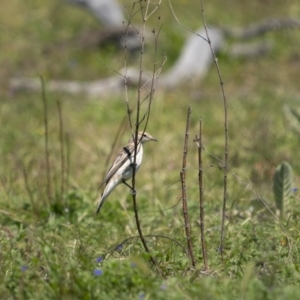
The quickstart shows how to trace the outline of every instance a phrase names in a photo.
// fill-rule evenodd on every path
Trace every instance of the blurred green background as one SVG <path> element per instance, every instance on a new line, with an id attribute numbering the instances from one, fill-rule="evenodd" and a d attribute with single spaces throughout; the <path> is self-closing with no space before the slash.
<path id="1" fill-rule="evenodd" d="M 1 3 L 0 18 L 0 237 L 0 293 L 4 299 L 251 299 L 299 299 L 299 198 L 297 193 L 289 200 L 286 219 L 277 222 L 272 185 L 274 170 L 284 159 L 293 167 L 295 188 L 299 187 L 299 121 L 286 114 L 287 108 L 297 109 L 300 101 L 300 29 L 288 29 L 270 32 L 245 42 L 267 41 L 272 45 L 272 50 L 265 55 L 253 58 L 234 58 L 226 51 L 237 42 L 244 42 L 228 38 L 225 47 L 217 54 L 228 102 L 229 118 L 229 151 L 228 202 L 225 259 L 222 264 L 218 252 L 220 233 L 220 216 L 223 193 L 223 172 L 219 167 L 224 155 L 224 108 L 218 76 L 214 64 L 205 78 L 184 83 L 169 91 L 156 90 L 147 130 L 160 142 L 146 145 L 143 164 L 137 178 L 139 212 L 144 234 L 167 236 L 186 246 L 180 200 L 181 192 L 179 183 L 187 107 L 192 108 L 187 174 L 187 188 L 193 243 L 197 261 L 196 271 L 190 269 L 190 264 L 181 247 L 167 238 L 148 238 L 149 247 L 168 279 L 162 279 L 147 262 L 147 257 L 138 239 L 123 240 L 137 235 L 130 192 L 125 186 L 119 186 L 110 196 L 99 215 L 95 215 L 97 190 L 106 168 L 106 162 L 119 127 L 126 114 L 126 94 L 101 97 L 47 91 L 47 82 L 51 80 L 67 80 L 90 81 L 108 77 L 124 67 L 124 52 L 112 44 L 97 48 L 74 47 L 72 42 L 83 33 L 103 28 L 99 21 L 86 11 L 60 1 L 14 0 Z M 269 18 L 298 17 L 300 13 L 299 1 L 236 1 L 204 1 L 206 21 L 209 25 L 219 27 L 241 27 Z M 160 8 L 146 23 L 147 30 L 161 28 L 158 45 L 158 53 L 165 53 L 168 59 L 163 69 L 164 73 L 174 64 L 189 34 L 174 18 L 168 1 L 162 1 Z M 199 221 L 197 149 L 192 140 L 199 131 L 199 118 L 203 120 L 206 237 L 210 271 L 203 273 L 199 236 Z M 37 92 L 11 90 L 9 84 L 10 79 L 19 76 L 35 78 L 41 76 L 45 79 L 49 135 L 51 198 L 47 193 L 44 119 L 42 90 Z M 174 0 L 171 4 L 181 24 L 195 31 L 202 26 L 200 1 Z M 64 175 L 66 185 L 62 195 L 61 147 L 59 118 L 57 102 L 61 105 L 66 169 Z M 151 70 L 155 61 L 153 37 L 146 38 L 144 70 Z M 128 91 L 129 106 L 134 107 L 137 97 L 137 90 L 133 88 Z M 139 67 L 139 53 L 128 58 L 127 66 Z M 130 138 L 130 130 L 128 126 L 116 146 L 120 147 Z M 131 22 L 139 29 L 142 24 L 141 15 L 136 13 Z M 123 1 L 125 16 L 130 15 L 132 1 Z M 258 197 L 264 198 L 274 215 L 259 201 Z M 111 252 L 122 243 L 116 252 Z"/>

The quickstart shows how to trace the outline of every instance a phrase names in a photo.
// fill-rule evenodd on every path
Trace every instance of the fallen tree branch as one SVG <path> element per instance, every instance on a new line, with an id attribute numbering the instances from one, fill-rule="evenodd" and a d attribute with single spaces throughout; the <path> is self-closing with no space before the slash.
<path id="1" fill-rule="evenodd" d="M 61 42 L 52 43 L 47 45 L 43 51 L 46 54 L 56 52 L 58 48 L 60 52 L 61 50 L 68 51 L 70 50 L 78 49 L 82 50 L 99 48 L 105 44 L 111 42 L 116 44 L 122 49 L 124 49 L 125 45 L 130 52 L 133 52 L 141 48 L 141 41 L 138 35 L 137 29 L 130 26 L 125 27 L 124 25 L 121 26 L 117 26 L 105 27 L 101 29 L 95 30 L 90 30 L 81 32 L 78 37 L 69 40 L 65 40 Z"/>
<path id="2" fill-rule="evenodd" d="M 271 43 L 267 42 L 258 42 L 256 43 L 237 43 L 233 45 L 224 51 L 227 54 L 232 57 L 237 58 L 253 58 L 257 57 L 262 56 L 268 53 L 273 49 L 273 45 Z"/>
<path id="3" fill-rule="evenodd" d="M 300 28 L 300 19 L 292 18 L 284 18 L 280 19 L 269 19 L 241 28 L 225 28 L 221 29 L 215 28 L 208 28 L 208 32 L 214 53 L 217 53 L 221 48 L 227 54 L 233 57 L 242 57 L 251 58 L 268 53 L 272 50 L 272 45 L 265 42 L 249 44 L 235 44 L 229 47 L 225 45 L 225 38 L 230 37 L 240 39 L 247 39 L 261 35 L 269 31 L 280 30 L 288 28 Z M 159 79 L 155 79 L 155 89 L 172 89 L 177 86 L 189 81 L 200 80 L 205 77 L 210 68 L 213 58 L 206 40 L 199 36 L 205 36 L 205 31 L 202 27 L 188 38 L 178 59 L 168 72 L 160 75 Z M 73 94 L 82 93 L 92 96 L 100 97 L 120 94 L 124 92 L 125 80 L 129 86 L 137 86 L 139 81 L 139 71 L 134 69 L 120 70 L 117 76 L 114 76 L 100 80 L 96 80 L 88 82 L 48 80 L 47 85 L 47 89 L 52 92 L 65 92 Z M 22 90 L 40 91 L 40 79 L 20 77 L 10 79 L 10 91 L 15 92 Z M 152 73 L 144 71 L 143 74 L 143 88 L 149 88 L 151 83 L 151 76 L 147 75 Z M 106 30 L 108 35 L 104 34 L 104 39 L 115 36 L 120 29 L 115 28 Z M 134 32 L 129 29 L 128 36 Z"/>
<path id="4" fill-rule="evenodd" d="M 122 69 L 117 76 L 113 76 L 105 79 L 86 82 L 74 81 L 65 81 L 51 80 L 47 81 L 47 90 L 54 92 L 65 92 L 73 94 L 83 93 L 92 96 L 104 96 L 121 93 L 124 91 L 125 81 L 125 76 L 122 75 L 123 71 Z M 12 78 L 10 81 L 10 92 L 16 92 L 24 90 L 36 91 L 40 91 L 40 83 L 39 79 L 33 78 L 27 78 L 22 77 L 18 78 Z M 139 78 L 139 72 L 134 69 L 129 69 L 126 71 L 127 85 L 137 85 Z M 150 76 L 144 75 L 143 82 L 150 80 Z"/>
<path id="5" fill-rule="evenodd" d="M 257 23 L 252 24 L 247 26 L 243 28 L 231 28 L 227 27 L 223 28 L 224 32 L 225 35 L 236 39 L 247 39 L 262 35 L 270 31 L 273 31 L 285 29 L 291 29 L 300 28 L 300 19 L 294 18 L 283 18 L 281 19 L 266 19 Z"/>

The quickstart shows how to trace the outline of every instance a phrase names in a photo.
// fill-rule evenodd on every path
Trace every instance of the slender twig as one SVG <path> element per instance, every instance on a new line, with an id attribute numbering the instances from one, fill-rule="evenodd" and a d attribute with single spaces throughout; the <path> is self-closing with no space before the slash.
<path id="1" fill-rule="evenodd" d="M 287 231 L 285 227 L 282 223 L 278 216 L 273 212 L 271 208 L 261 196 L 252 188 L 251 184 L 248 184 L 244 179 L 239 176 L 234 172 L 231 172 L 232 175 L 239 180 L 239 182 L 243 184 L 245 188 L 251 191 L 255 196 L 257 201 L 259 201 L 266 207 L 269 212 L 274 218 L 277 223 L 285 236 L 286 236 L 289 248 L 289 255 L 290 255 L 292 244 L 292 239 L 289 232 Z"/>
<path id="2" fill-rule="evenodd" d="M 227 188 L 228 166 L 228 106 L 224 86 L 224 84 L 221 73 L 217 58 L 212 47 L 208 32 L 207 26 L 204 13 L 204 5 L 203 0 L 201 0 L 201 7 L 203 24 L 205 29 L 207 39 L 214 61 L 217 71 L 221 88 L 223 101 L 224 113 L 224 162 L 223 193 L 223 197 L 222 214 L 221 227 L 220 250 L 222 262 L 224 262 L 224 251 L 225 229 L 226 208 L 227 200 Z"/>
<path id="3" fill-rule="evenodd" d="M 191 33 L 196 35 L 205 40 L 206 42 L 206 39 L 204 37 L 197 33 L 193 31 L 181 23 L 176 14 L 174 10 L 170 0 L 169 1 L 169 6 L 174 17 L 178 24 L 183 28 Z"/>
<path id="4" fill-rule="evenodd" d="M 130 80 L 128 80 L 127 75 L 127 41 L 128 29 L 130 25 L 130 23 L 129 21 L 126 27 L 126 35 L 124 49 L 124 67 L 125 71 L 124 80 L 125 93 L 126 103 L 127 115 L 131 131 L 132 133 L 132 126 L 131 113 L 132 111 L 129 106 L 128 93 L 128 85 Z M 134 3 L 133 6 L 134 8 Z M 133 11 L 133 8 L 132 9 Z"/>
<path id="5" fill-rule="evenodd" d="M 278 224 L 284 234 L 290 239 L 289 235 L 284 226 L 279 218 L 272 210 L 272 209 L 262 197 L 253 189 L 251 184 L 247 183 L 244 179 L 239 176 L 234 172 L 231 172 L 231 173 L 240 183 L 244 185 L 244 187 L 252 192 L 255 196 L 257 201 L 261 202 L 264 206 L 274 218 L 275 220 Z"/>
<path id="6" fill-rule="evenodd" d="M 202 119 L 200 119 L 199 134 L 199 139 L 196 135 L 195 141 L 197 142 L 198 150 L 198 179 L 199 191 L 200 213 L 200 236 L 202 252 L 204 268 L 205 271 L 208 270 L 208 266 L 207 255 L 205 240 L 205 236 L 204 209 L 204 187 L 203 172 L 202 151 L 203 148 L 202 143 Z"/>
<path id="7" fill-rule="evenodd" d="M 9 195 L 9 193 L 6 187 L 4 180 L 2 176 L 0 176 L 0 184 L 1 182 L 0 189 L 0 194 L 3 200 L 6 200 L 8 202 L 10 199 L 8 195 Z"/>
<path id="8" fill-rule="evenodd" d="M 51 194 L 52 194 L 51 190 L 51 186 L 50 167 L 50 160 L 49 143 L 48 124 L 48 111 L 46 95 L 45 88 L 45 83 L 42 75 L 40 77 L 42 88 L 42 98 L 44 110 L 44 126 L 45 134 L 44 132 L 45 142 L 45 149 L 46 165 L 46 169 L 47 189 L 48 201 L 49 205 L 51 201 Z"/>
<path id="9" fill-rule="evenodd" d="M 186 181 L 185 183 L 186 175 L 186 162 L 188 150 L 188 145 L 189 129 L 190 121 L 191 109 L 189 106 L 187 113 L 187 120 L 186 125 L 185 136 L 183 152 L 183 156 L 182 169 L 180 173 L 181 184 L 182 188 L 182 198 L 183 212 L 185 228 L 186 237 L 187 241 L 187 245 L 192 265 L 193 265 L 194 268 L 196 264 L 194 256 L 193 251 L 191 240 L 191 229 L 189 221 L 188 212 L 187 200 L 186 189 Z"/>
<path id="10" fill-rule="evenodd" d="M 117 143 L 122 135 L 126 129 L 126 124 L 128 116 L 128 114 L 131 115 L 131 111 L 129 110 L 126 115 L 121 122 L 118 129 L 113 142 L 111 146 L 111 148 L 108 156 L 106 160 L 105 165 L 104 172 L 102 178 L 105 178 L 106 171 L 111 159 L 113 154 L 114 154 L 116 149 Z"/>
<path id="11" fill-rule="evenodd" d="M 153 65 L 153 69 L 152 74 L 153 74 L 151 82 L 150 93 L 150 97 L 148 103 L 148 108 L 146 112 L 147 117 L 146 118 L 145 126 L 144 127 L 144 131 L 146 130 L 149 120 L 152 103 L 155 90 L 154 83 L 155 85 L 155 80 L 162 68 L 162 64 L 161 67 L 160 65 L 159 72 L 156 72 L 156 61 L 158 42 L 158 38 L 161 28 L 160 26 L 160 30 L 159 28 L 157 35 L 155 33 L 155 29 L 152 30 L 152 32 L 154 36 L 155 41 L 154 58 L 155 63 Z M 143 117 L 142 119 L 144 119 Z M 163 65 L 163 62 L 162 63 Z"/>
<path id="12" fill-rule="evenodd" d="M 243 184 L 245 188 L 250 190 L 256 197 L 257 201 L 260 201 L 269 212 L 274 218 L 277 223 L 282 230 L 282 232 L 288 236 L 288 234 L 286 230 L 278 217 L 272 210 L 271 208 L 257 192 L 252 188 L 251 183 L 247 183 L 246 180 L 237 175 L 235 172 L 231 171 L 230 170 L 230 174 L 232 174 L 239 182 Z M 224 168 L 224 166 L 222 160 L 210 152 L 203 146 L 202 150 L 204 150 L 207 154 L 218 162 L 218 167 L 222 169 Z"/>
<path id="13" fill-rule="evenodd" d="M 142 90 L 143 65 L 144 58 L 145 36 L 145 31 L 146 19 L 145 15 L 147 15 L 148 8 L 150 3 L 151 2 L 147 1 L 145 10 L 146 14 L 143 13 L 142 3 L 140 2 L 141 13 L 143 19 L 143 23 L 141 31 L 141 51 L 139 65 L 139 70 L 140 70 L 138 87 L 137 91 L 136 112 L 136 116 L 134 140 L 135 147 L 134 148 L 133 168 L 132 185 L 132 193 L 133 205 L 135 217 L 136 224 L 140 239 L 146 252 L 150 255 L 150 260 L 156 268 L 160 275 L 164 276 L 157 263 L 151 254 L 145 239 L 142 232 L 138 211 L 136 195 L 136 183 L 135 179 L 136 171 L 136 159 L 138 148 L 140 146 L 140 141 L 138 141 L 138 135 L 140 123 L 141 96 Z M 144 130 L 147 128 L 145 126 Z"/>
<path id="14" fill-rule="evenodd" d="M 140 237 L 138 236 L 132 236 L 125 239 L 120 243 L 118 243 L 118 245 L 113 247 L 112 250 L 104 254 L 103 257 L 107 260 L 110 258 L 120 245 L 124 246 L 123 245 L 129 242 L 131 242 L 135 239 L 140 239 Z M 183 253 L 188 254 L 187 249 L 180 243 L 174 239 L 167 236 L 161 235 L 145 235 L 144 238 L 154 238 L 159 239 L 157 238 L 165 239 L 169 240 L 182 249 Z"/>
<path id="15" fill-rule="evenodd" d="M 133 205 L 136 223 L 137 229 L 142 243 L 146 252 L 150 252 L 146 242 L 144 238 L 140 224 L 136 196 L 136 184 L 135 180 L 136 170 L 136 161 L 138 142 L 139 123 L 140 115 L 140 110 L 141 88 L 142 83 L 143 63 L 144 41 L 144 39 L 145 21 L 143 17 L 143 23 L 141 35 L 141 46 L 140 63 L 139 61 L 140 67 L 140 74 L 139 79 L 138 90 L 136 110 L 135 134 L 134 137 L 134 154 L 133 165 L 132 188 L 132 193 Z M 151 260 L 155 265 L 155 262 L 152 256 L 151 255 Z M 141 7 L 141 12 L 143 11 Z"/>
<path id="16" fill-rule="evenodd" d="M 26 169 L 24 165 L 21 163 L 22 170 L 24 181 L 25 187 L 29 197 L 33 211 L 36 213 L 37 212 L 34 199 L 33 193 L 30 187 L 28 180 L 28 174 Z"/>
<path id="17" fill-rule="evenodd" d="M 59 120 L 59 132 L 60 150 L 61 169 L 61 192 L 61 199 L 64 199 L 65 187 L 65 168 L 66 170 L 64 147 L 64 130 L 63 121 L 62 110 L 60 101 L 56 101 L 57 105 Z"/>
<path id="18" fill-rule="evenodd" d="M 66 159 L 65 180 L 65 191 L 67 191 L 68 193 L 70 178 L 70 161 L 71 153 L 70 142 L 70 138 L 68 133 L 65 134 L 65 139 L 66 155 Z M 68 201 L 67 203 L 68 196 L 66 199 L 66 208 L 68 208 Z"/>

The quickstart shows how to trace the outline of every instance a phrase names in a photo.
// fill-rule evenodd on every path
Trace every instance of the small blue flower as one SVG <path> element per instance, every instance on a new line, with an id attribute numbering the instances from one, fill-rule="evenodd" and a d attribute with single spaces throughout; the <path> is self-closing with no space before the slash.
<path id="1" fill-rule="evenodd" d="M 294 193 L 298 191 L 298 188 L 292 188 L 292 192 Z"/>
<path id="2" fill-rule="evenodd" d="M 103 257 L 101 256 L 97 258 L 96 261 L 97 263 L 101 263 L 103 261 Z"/>
<path id="3" fill-rule="evenodd" d="M 132 268 L 136 268 L 137 267 L 136 263 L 132 262 L 130 264 Z"/>
<path id="4" fill-rule="evenodd" d="M 29 268 L 26 266 L 22 266 L 21 269 L 22 272 L 24 272 Z"/>
<path id="5" fill-rule="evenodd" d="M 143 292 L 139 294 L 139 299 L 141 300 L 145 298 L 145 292 L 144 294 Z"/>
<path id="6" fill-rule="evenodd" d="M 104 272 L 100 269 L 95 269 L 93 273 L 94 273 L 95 276 L 101 276 L 103 273 Z"/>
<path id="7" fill-rule="evenodd" d="M 123 245 L 121 244 L 117 246 L 116 249 L 117 251 L 121 251 L 123 247 Z"/>

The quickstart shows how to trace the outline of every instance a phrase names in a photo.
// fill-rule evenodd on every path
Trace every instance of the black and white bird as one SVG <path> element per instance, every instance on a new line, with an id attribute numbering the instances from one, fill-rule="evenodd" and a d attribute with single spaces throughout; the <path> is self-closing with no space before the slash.
<path id="1" fill-rule="evenodd" d="M 128 144 L 120 150 L 116 158 L 111 167 L 110 167 L 100 188 L 101 188 L 104 183 L 105 187 L 103 192 L 99 198 L 99 203 L 97 209 L 97 213 L 99 212 L 106 199 L 109 195 L 115 188 L 115 187 L 121 183 L 123 183 L 131 188 L 126 182 L 128 180 L 133 176 L 134 155 L 135 151 L 135 139 L 132 137 Z M 141 165 L 143 157 L 143 144 L 150 141 L 158 141 L 147 132 L 139 132 L 138 134 L 137 143 L 136 162 L 135 172 L 137 172 Z"/>

